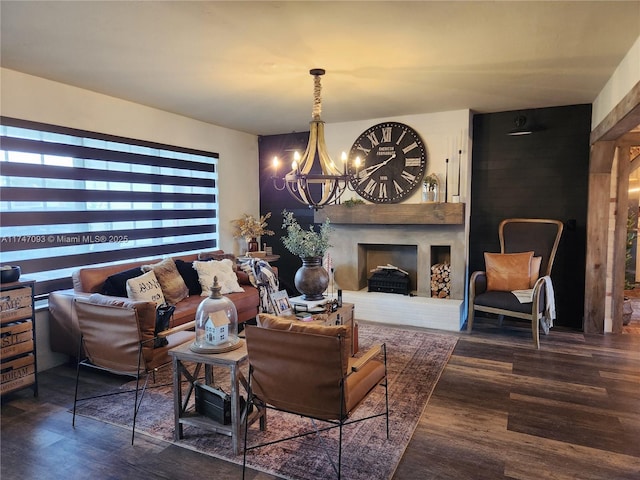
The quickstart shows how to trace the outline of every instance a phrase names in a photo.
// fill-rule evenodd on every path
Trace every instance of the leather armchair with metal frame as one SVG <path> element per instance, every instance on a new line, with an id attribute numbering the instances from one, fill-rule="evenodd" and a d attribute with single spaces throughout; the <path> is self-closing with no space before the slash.
<path id="1" fill-rule="evenodd" d="M 124 299 L 117 300 L 100 295 L 96 295 L 86 298 L 78 298 L 74 300 L 80 334 L 78 349 L 76 381 L 72 424 L 75 425 L 76 406 L 78 402 L 95 397 L 78 398 L 81 367 L 86 366 L 103 370 L 119 375 L 136 377 L 135 399 L 133 409 L 132 444 L 134 440 L 136 418 L 150 375 L 154 376 L 158 368 L 171 365 L 171 359 L 167 353 L 170 349 L 195 338 L 195 331 L 187 331 L 194 328 L 195 322 L 193 321 L 156 333 L 155 323 L 144 319 L 155 318 L 156 305 L 152 302 L 136 301 Z M 165 345 L 154 348 L 155 340 L 160 337 L 167 340 Z M 140 392 L 140 382 L 143 377 L 145 381 Z M 129 391 L 118 391 L 118 395 Z"/>
<path id="2" fill-rule="evenodd" d="M 539 327 L 547 334 L 549 322 L 547 298 L 554 299 L 550 278 L 551 272 L 563 229 L 562 221 L 549 219 L 513 218 L 501 221 L 498 231 L 501 253 L 516 253 L 533 251 L 533 257 L 541 257 L 538 278 L 532 286 L 532 302 L 521 303 L 511 291 L 487 290 L 487 271 L 474 271 L 470 278 L 467 332 L 471 333 L 476 311 L 497 314 L 501 323 L 504 316 L 527 320 L 531 323 L 532 336 L 535 347 L 540 348 Z"/>
<path id="3" fill-rule="evenodd" d="M 301 434 L 262 444 L 248 446 L 248 427 L 245 423 L 243 470 L 243 479 L 246 466 L 247 452 L 253 449 L 334 428 L 340 428 L 337 465 L 330 459 L 338 478 L 341 474 L 342 444 L 342 429 L 345 425 L 382 416 L 386 417 L 386 432 L 389 439 L 389 425 L 386 368 L 386 346 L 382 344 L 373 346 L 363 355 L 357 359 L 350 356 L 349 332 L 346 326 L 330 326 L 300 325 L 300 322 L 283 321 L 269 326 L 247 326 L 245 330 L 249 362 L 249 386 L 248 405 L 288 412 L 310 418 L 315 428 Z M 352 419 L 351 415 L 358 406 L 379 384 L 385 388 L 385 411 L 364 418 Z M 328 426 L 320 428 L 314 425 L 316 420 L 327 422 Z"/>

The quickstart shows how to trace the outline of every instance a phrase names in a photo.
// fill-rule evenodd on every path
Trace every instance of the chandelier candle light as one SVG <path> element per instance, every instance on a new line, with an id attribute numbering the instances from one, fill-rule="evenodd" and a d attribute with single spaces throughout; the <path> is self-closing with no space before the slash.
<path id="1" fill-rule="evenodd" d="M 302 156 L 296 151 L 290 170 L 284 177 L 278 177 L 279 160 L 275 156 L 273 160 L 274 175 L 273 179 L 275 188 L 280 191 L 286 188 L 293 197 L 299 202 L 317 210 L 326 205 L 338 203 L 340 197 L 348 186 L 347 161 L 347 153 L 342 153 L 343 166 L 342 171 L 337 167 L 327 152 L 324 137 L 324 123 L 321 119 L 321 86 L 320 77 L 325 74 L 325 69 L 313 69 L 309 72 L 314 78 L 314 99 L 308 144 Z M 315 173 L 318 169 L 313 169 L 317 157 L 321 173 Z M 278 182 L 282 182 L 280 188 Z"/>

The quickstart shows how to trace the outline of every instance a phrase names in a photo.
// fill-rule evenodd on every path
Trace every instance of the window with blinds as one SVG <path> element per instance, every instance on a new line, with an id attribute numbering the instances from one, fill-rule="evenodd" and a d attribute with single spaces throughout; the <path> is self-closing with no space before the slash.
<path id="1" fill-rule="evenodd" d="M 54 290 L 71 287 L 71 272 L 81 266 L 160 257 L 171 254 L 189 253 L 218 247 L 217 212 L 217 154 L 76 130 L 2 117 L 0 121 L 0 262 L 4 265 L 19 265 L 24 276 L 36 280 L 36 294 L 41 295 Z"/>

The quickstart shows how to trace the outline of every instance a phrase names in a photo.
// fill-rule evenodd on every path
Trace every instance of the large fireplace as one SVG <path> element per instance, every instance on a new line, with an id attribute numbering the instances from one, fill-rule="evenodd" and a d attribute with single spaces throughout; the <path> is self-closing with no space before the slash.
<path id="1" fill-rule="evenodd" d="M 345 300 L 356 302 L 356 317 L 360 319 L 456 330 L 460 328 L 461 311 L 464 295 L 466 255 L 464 217 L 464 206 L 460 204 L 403 204 L 399 205 L 361 205 L 353 207 L 339 206 L 327 208 L 316 213 L 316 222 L 328 217 L 334 230 L 331 237 L 332 247 L 330 251 L 337 284 L 343 289 Z M 368 280 L 376 267 L 390 264 L 408 272 L 411 286 L 411 295 L 408 299 L 398 294 L 368 292 Z M 432 266 L 445 262 L 450 266 L 449 298 L 432 298 L 431 287 L 431 276 Z M 427 320 L 433 317 L 437 325 Z"/>

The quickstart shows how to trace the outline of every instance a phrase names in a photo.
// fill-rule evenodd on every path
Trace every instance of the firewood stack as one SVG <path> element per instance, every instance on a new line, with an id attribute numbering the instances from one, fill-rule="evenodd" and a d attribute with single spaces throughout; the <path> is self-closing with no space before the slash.
<path id="1" fill-rule="evenodd" d="M 432 298 L 449 298 L 451 289 L 451 281 L 450 277 L 451 267 L 449 263 L 439 263 L 441 264 L 436 264 L 431 267 L 431 294 Z"/>

